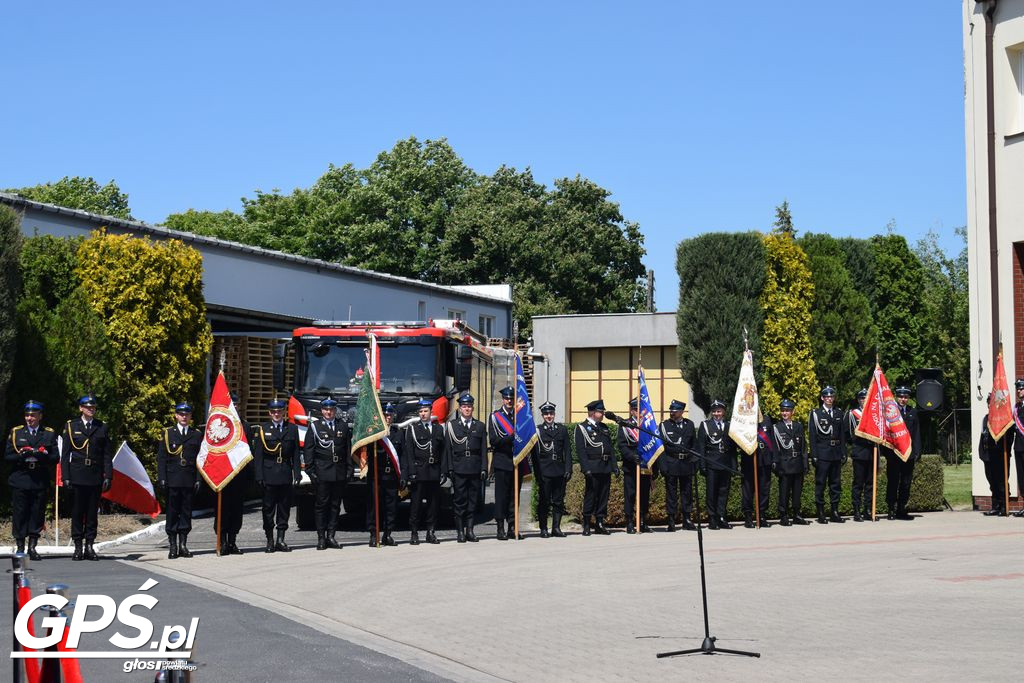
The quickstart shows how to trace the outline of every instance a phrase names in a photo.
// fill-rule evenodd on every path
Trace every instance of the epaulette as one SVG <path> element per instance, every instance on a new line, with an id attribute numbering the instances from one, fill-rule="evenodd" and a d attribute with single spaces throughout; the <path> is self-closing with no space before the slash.
<path id="1" fill-rule="evenodd" d="M 50 432 L 54 432 L 54 430 L 50 427 L 46 426 L 48 427 L 44 427 L 44 431 Z"/>

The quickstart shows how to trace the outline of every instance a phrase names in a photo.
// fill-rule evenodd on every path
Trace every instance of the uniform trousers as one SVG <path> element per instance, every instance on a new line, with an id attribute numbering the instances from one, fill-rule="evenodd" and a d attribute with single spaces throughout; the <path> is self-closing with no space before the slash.
<path id="1" fill-rule="evenodd" d="M 611 473 L 593 473 L 586 476 L 583 510 L 584 519 L 588 521 L 592 514 L 597 520 L 603 520 L 607 513 Z"/>
<path id="2" fill-rule="evenodd" d="M 433 531 L 436 523 L 440 485 L 439 481 L 421 481 L 417 480 L 410 485 L 411 494 L 410 509 L 410 528 L 414 533 L 420 528 L 421 510 L 425 505 L 426 529 Z"/>
<path id="3" fill-rule="evenodd" d="M 754 483 L 754 465 L 752 456 L 741 455 L 741 507 L 744 514 L 754 515 L 755 490 Z M 764 458 L 758 457 L 758 464 L 757 498 L 759 515 L 762 520 L 767 517 L 769 505 L 771 474 L 769 464 L 764 462 Z"/>
<path id="4" fill-rule="evenodd" d="M 398 502 L 398 482 L 393 480 L 379 480 L 378 503 L 380 507 L 380 522 L 382 531 L 388 532 L 394 529 Z M 372 487 L 371 487 L 366 507 L 366 526 L 368 531 L 373 531 L 376 517 Z"/>
<path id="5" fill-rule="evenodd" d="M 165 530 L 167 534 L 188 534 L 192 527 L 192 514 L 194 495 L 194 489 L 191 485 L 184 487 L 166 487 L 166 493 L 167 505 Z"/>
<path id="6" fill-rule="evenodd" d="M 731 485 L 732 474 L 728 471 L 716 468 L 715 464 L 709 464 L 707 471 L 706 507 L 709 518 L 722 518 L 726 516 L 729 493 Z"/>
<path id="7" fill-rule="evenodd" d="M 538 519 L 544 526 L 551 514 L 561 516 L 565 514 L 564 501 L 566 482 L 564 476 L 547 477 L 542 475 L 539 479 L 538 514 Z"/>
<path id="8" fill-rule="evenodd" d="M 914 467 L 913 459 L 909 457 L 907 462 L 903 462 L 897 455 L 887 455 L 887 488 L 886 492 L 887 508 L 889 512 L 905 511 L 909 498 L 910 490 Z M 1002 463 L 1000 463 L 1000 475 L 1002 472 Z"/>
<path id="9" fill-rule="evenodd" d="M 94 541 L 97 533 L 98 508 L 101 494 L 101 485 L 89 485 L 71 484 L 73 492 L 71 530 L 73 540 L 80 541 L 84 539 L 88 541 Z"/>
<path id="10" fill-rule="evenodd" d="M 48 494 L 47 489 L 31 489 L 11 488 L 12 516 L 12 531 L 15 539 L 23 539 L 27 537 L 35 539 L 39 539 L 44 523 L 44 512 Z"/>
<path id="11" fill-rule="evenodd" d="M 494 516 L 496 521 L 503 520 L 513 520 L 514 514 L 514 494 L 517 498 L 522 489 L 522 476 L 519 480 L 519 490 L 513 493 L 514 471 L 494 470 L 494 503 L 495 509 Z"/>
<path id="12" fill-rule="evenodd" d="M 628 525 L 635 523 L 636 509 L 636 476 L 628 470 L 623 470 L 623 484 L 625 512 Z M 648 515 L 652 477 L 648 475 L 641 475 L 640 490 L 641 519 L 645 519 Z"/>
<path id="13" fill-rule="evenodd" d="M 841 481 L 841 471 L 842 463 L 838 460 L 824 460 L 818 459 L 815 468 L 815 504 L 825 506 L 824 491 L 827 485 L 830 495 L 830 501 L 833 506 L 838 506 L 840 501 Z"/>
<path id="14" fill-rule="evenodd" d="M 780 517 L 796 517 L 801 516 L 802 500 L 802 492 L 804 480 L 804 472 L 793 474 L 779 473 L 779 493 L 778 510 Z"/>
<path id="15" fill-rule="evenodd" d="M 472 525 L 477 507 L 477 503 L 480 493 L 480 474 L 467 474 L 453 473 L 452 489 L 452 497 L 453 511 L 457 522 L 466 525 Z"/>
<path id="16" fill-rule="evenodd" d="M 874 491 L 873 468 L 871 459 L 865 460 L 855 459 L 852 461 L 853 467 L 853 479 L 851 493 L 852 504 L 855 511 L 868 510 Z"/>
<path id="17" fill-rule="evenodd" d="M 316 484 L 315 513 L 315 523 L 318 532 L 335 532 L 346 481 L 328 481 L 318 480 Z"/>
<path id="18" fill-rule="evenodd" d="M 263 523 L 263 530 L 268 533 L 274 530 L 283 531 L 288 530 L 292 501 L 292 490 L 293 484 L 264 484 L 262 509 Z"/>
<path id="19" fill-rule="evenodd" d="M 692 474 L 686 475 L 663 475 L 666 489 L 666 512 L 670 523 L 674 523 L 677 518 L 677 512 L 681 511 L 683 519 L 691 519 L 692 513 Z"/>

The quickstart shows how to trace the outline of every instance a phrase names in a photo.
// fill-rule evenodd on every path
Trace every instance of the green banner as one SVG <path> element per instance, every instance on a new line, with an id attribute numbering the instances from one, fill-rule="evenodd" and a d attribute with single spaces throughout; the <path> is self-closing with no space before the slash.
<path id="1" fill-rule="evenodd" d="M 373 374 L 368 366 L 364 372 L 356 407 L 356 413 L 353 426 L 353 437 L 351 451 L 352 455 L 361 447 L 374 442 L 386 436 L 389 431 L 385 421 L 377 392 L 374 386 Z"/>

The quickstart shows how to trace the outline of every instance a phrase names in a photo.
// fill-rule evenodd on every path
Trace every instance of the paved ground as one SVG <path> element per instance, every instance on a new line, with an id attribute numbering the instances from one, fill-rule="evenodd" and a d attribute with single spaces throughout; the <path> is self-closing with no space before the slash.
<path id="1" fill-rule="evenodd" d="M 657 659 L 657 652 L 699 646 L 703 633 L 696 533 L 598 536 L 499 542 L 490 538 L 478 544 L 404 545 L 380 550 L 354 544 L 340 551 L 317 551 L 308 547 L 289 554 L 250 553 L 240 557 L 200 556 L 190 560 L 167 561 L 164 549 L 126 548 L 121 554 L 143 573 L 171 577 L 299 621 L 343 641 L 389 655 L 413 667 L 455 680 L 559 681 L 695 679 L 839 679 L 991 680 L 1008 677 L 1015 666 L 1024 614 L 1024 520 L 994 519 L 966 511 L 922 515 L 912 521 L 705 532 L 711 633 L 720 639 L 719 646 L 761 651 L 760 660 L 725 656 Z M 282 643 L 250 620 L 241 624 L 261 661 L 308 657 L 300 638 L 289 637 Z M 215 638 L 205 633 L 203 658 L 230 647 L 235 637 Z M 394 681 L 394 672 L 383 668 L 368 678 Z"/>

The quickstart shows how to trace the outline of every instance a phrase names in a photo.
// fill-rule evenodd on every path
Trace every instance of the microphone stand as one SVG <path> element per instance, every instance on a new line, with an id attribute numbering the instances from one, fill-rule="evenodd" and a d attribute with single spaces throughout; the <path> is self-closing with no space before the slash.
<path id="1" fill-rule="evenodd" d="M 704 625 L 704 638 L 701 646 L 697 648 L 658 653 L 656 658 L 664 658 L 684 655 L 697 654 L 713 655 L 718 654 L 729 654 L 759 658 L 761 653 L 722 648 L 716 646 L 716 637 L 710 635 L 707 595 L 705 564 L 701 521 L 699 515 L 695 515 L 700 563 L 702 601 Z M 706 469 L 715 469 L 729 472 L 737 475 L 742 474 L 736 469 L 728 465 L 711 461 L 704 455 L 692 449 L 684 448 L 687 453 L 703 462 Z M 695 472 L 693 478 L 693 497 L 694 505 L 699 505 L 698 484 L 698 479 Z M 613 413 L 605 412 L 605 415 L 621 426 L 626 422 Z M 638 425 L 629 425 L 649 435 L 661 438 L 660 436 Z"/>

